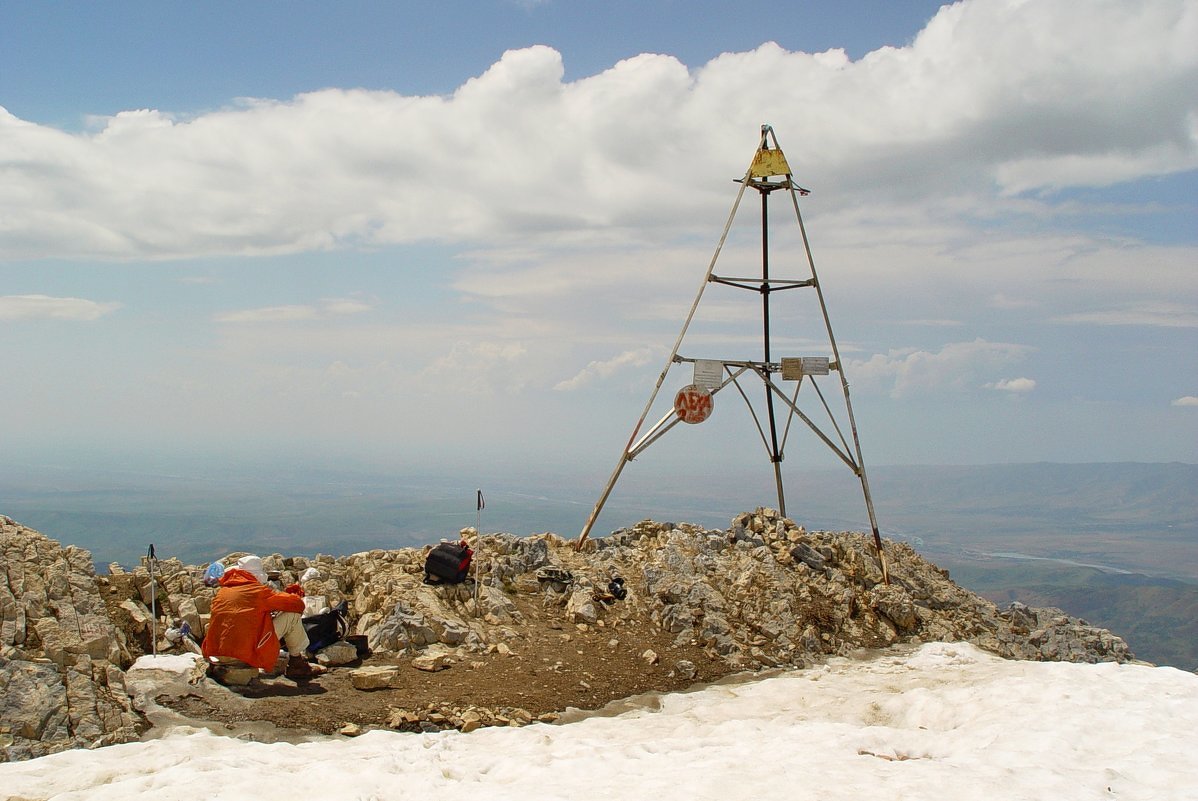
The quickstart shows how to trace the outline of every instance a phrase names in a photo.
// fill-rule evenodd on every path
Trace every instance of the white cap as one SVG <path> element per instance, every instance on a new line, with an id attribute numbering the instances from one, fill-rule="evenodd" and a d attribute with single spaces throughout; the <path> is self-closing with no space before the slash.
<path id="1" fill-rule="evenodd" d="M 237 563 L 236 567 L 249 573 L 255 577 L 258 581 L 265 584 L 268 579 L 261 558 L 256 555 L 247 555 L 240 558 Z"/>

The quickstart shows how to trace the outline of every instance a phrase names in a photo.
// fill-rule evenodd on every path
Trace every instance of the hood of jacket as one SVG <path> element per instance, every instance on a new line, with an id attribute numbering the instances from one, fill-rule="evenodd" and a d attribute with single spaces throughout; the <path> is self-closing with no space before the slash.
<path id="1" fill-rule="evenodd" d="M 234 567 L 227 569 L 218 582 L 221 587 L 235 587 L 261 583 L 253 574 L 243 569 Z"/>

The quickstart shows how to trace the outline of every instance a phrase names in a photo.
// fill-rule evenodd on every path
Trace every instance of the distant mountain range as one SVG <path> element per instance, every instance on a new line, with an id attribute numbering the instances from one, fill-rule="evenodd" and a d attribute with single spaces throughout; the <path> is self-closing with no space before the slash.
<path id="1" fill-rule="evenodd" d="M 1148 464 L 1136 463 L 1070 464 L 1038 463 L 1031 464 L 966 467 L 886 467 L 871 472 L 871 483 L 881 502 L 894 504 L 892 511 L 904 519 L 930 517 L 944 524 L 954 520 L 991 520 L 1004 529 L 1041 528 L 1054 525 L 1099 529 L 1119 527 L 1198 530 L 1198 465 L 1175 463 Z"/>

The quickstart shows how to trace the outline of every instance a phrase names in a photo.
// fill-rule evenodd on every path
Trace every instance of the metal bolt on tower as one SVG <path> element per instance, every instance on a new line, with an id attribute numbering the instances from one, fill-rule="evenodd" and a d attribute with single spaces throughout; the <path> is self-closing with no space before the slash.
<path id="1" fill-rule="evenodd" d="M 794 182 L 789 166 L 771 127 L 763 124 L 757 150 L 743 177 L 736 180 L 741 185 L 714 253 L 677 339 L 613 472 L 580 534 L 578 545 L 584 543 L 626 465 L 679 423 L 697 424 L 706 420 L 712 409 L 714 395 L 733 385 L 747 404 L 773 468 L 780 513 L 787 515 L 781 465 L 792 422 L 797 419 L 806 426 L 859 478 L 884 581 L 890 582 L 850 398 L 849 389 L 797 199 L 809 193 Z M 697 359 L 680 356 L 680 350 L 708 285 L 713 283 L 760 294 L 762 341 L 762 360 Z M 796 289 L 815 289 L 831 356 L 783 357 L 775 362 L 771 345 L 771 296 L 776 293 Z M 731 278 L 714 272 L 746 190 L 758 192 L 761 212 L 761 276 Z M 802 243 L 809 275 L 802 278 L 780 278 L 770 275 L 769 202 L 771 195 L 780 191 L 788 195 Z M 693 364 L 693 381 L 678 392 L 672 406 L 659 420 L 642 433 L 646 421 L 672 367 L 682 364 Z M 843 403 L 840 422 L 816 379 L 836 372 Z M 798 407 L 799 391 L 806 385 L 811 387 L 826 418 L 819 423 Z M 755 376 L 764 387 L 764 414 L 755 409 L 741 382 Z M 792 393 L 784 392 L 778 381 L 795 383 Z M 785 425 L 779 430 L 779 407 L 784 411 Z M 847 422 L 848 438 L 841 423 Z"/>

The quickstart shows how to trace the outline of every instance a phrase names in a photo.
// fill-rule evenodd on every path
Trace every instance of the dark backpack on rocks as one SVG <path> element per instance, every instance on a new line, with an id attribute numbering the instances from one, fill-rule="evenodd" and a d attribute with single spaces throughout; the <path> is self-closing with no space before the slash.
<path id="1" fill-rule="evenodd" d="M 424 583 L 429 584 L 455 584 L 463 582 L 467 576 L 473 553 L 463 540 L 462 542 L 443 542 L 434 547 L 426 557 Z"/>
<path id="2" fill-rule="evenodd" d="M 314 653 L 327 646 L 344 639 L 348 632 L 348 601 L 343 601 L 327 612 L 303 618 L 302 622 L 309 641 L 308 651 Z"/>

